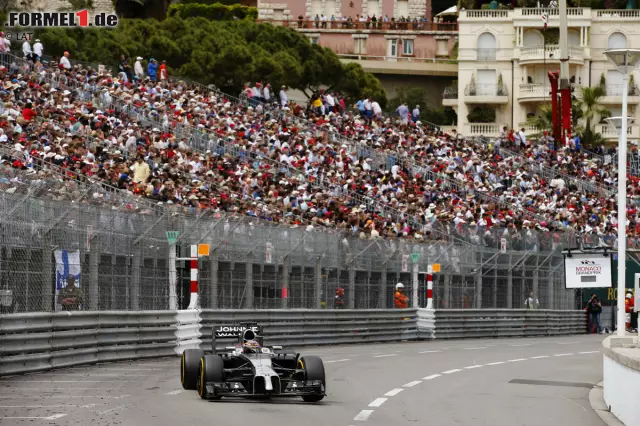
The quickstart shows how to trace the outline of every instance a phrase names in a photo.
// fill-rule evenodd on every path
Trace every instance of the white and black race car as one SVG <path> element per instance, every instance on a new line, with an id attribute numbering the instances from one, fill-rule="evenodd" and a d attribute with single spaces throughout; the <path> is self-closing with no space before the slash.
<path id="1" fill-rule="evenodd" d="M 326 396 L 326 386 L 324 365 L 321 359 L 315 356 L 301 356 L 293 350 L 284 350 L 281 346 L 264 347 L 261 329 L 255 322 L 236 326 L 214 326 L 212 332 L 212 351 L 208 353 L 201 349 L 186 349 L 182 355 L 181 364 L 181 381 L 184 389 L 197 390 L 201 398 L 218 400 L 224 397 L 300 397 L 306 402 L 319 402 Z M 227 347 L 223 350 L 216 350 L 216 339 L 238 337 L 238 342 L 235 346 Z"/>

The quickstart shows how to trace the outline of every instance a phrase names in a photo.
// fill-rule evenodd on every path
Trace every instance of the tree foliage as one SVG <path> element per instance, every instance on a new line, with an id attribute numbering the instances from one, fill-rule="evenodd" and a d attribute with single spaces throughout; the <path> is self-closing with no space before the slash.
<path id="1" fill-rule="evenodd" d="M 182 18 L 190 18 L 201 17 L 213 20 L 224 20 L 243 19 L 256 20 L 258 16 L 258 12 L 257 8 L 244 6 L 238 4 L 232 5 L 227 5 L 218 2 L 211 4 L 190 3 L 186 4 L 175 4 L 170 6 L 168 12 L 168 16 L 176 16 Z"/>
<path id="2" fill-rule="evenodd" d="M 384 90 L 379 80 L 371 74 L 363 71 L 360 65 L 351 63 L 343 65 L 335 53 L 328 49 L 312 43 L 304 36 L 291 29 L 243 20 L 223 21 L 213 21 L 203 18 L 193 18 L 185 19 L 174 16 L 161 21 L 120 19 L 117 29 L 73 29 L 51 28 L 39 30 L 35 33 L 42 41 L 48 54 L 59 55 L 66 51 L 71 52 L 71 59 L 109 65 L 117 65 L 121 53 L 131 60 L 138 56 L 148 59 L 166 60 L 170 73 L 206 84 L 212 84 L 233 94 L 239 93 L 247 82 L 265 81 L 271 83 L 276 91 L 282 85 L 302 90 L 309 95 L 314 90 L 325 87 L 342 92 L 350 102 L 365 96 L 373 97 L 384 107 L 387 101 Z"/>

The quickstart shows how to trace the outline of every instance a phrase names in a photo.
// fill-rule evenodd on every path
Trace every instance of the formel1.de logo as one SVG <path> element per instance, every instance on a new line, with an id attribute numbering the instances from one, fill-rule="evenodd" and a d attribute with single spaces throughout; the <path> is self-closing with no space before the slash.
<path id="1" fill-rule="evenodd" d="M 94 15 L 90 15 L 88 10 L 83 10 L 76 12 L 8 12 L 8 21 L 4 25 L 8 27 L 40 28 L 55 27 L 69 28 L 78 27 L 95 27 L 112 28 L 117 26 L 118 22 L 118 16 L 114 13 L 109 13 L 101 12 Z"/>

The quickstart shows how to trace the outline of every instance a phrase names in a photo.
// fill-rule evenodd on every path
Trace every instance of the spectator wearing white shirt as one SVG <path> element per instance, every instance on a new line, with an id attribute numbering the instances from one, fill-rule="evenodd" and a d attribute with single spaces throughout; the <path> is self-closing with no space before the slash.
<path id="1" fill-rule="evenodd" d="M 270 96 L 271 96 L 270 92 L 271 86 L 269 83 L 267 83 L 263 91 L 263 95 L 265 102 L 269 103 L 271 100 Z"/>
<path id="2" fill-rule="evenodd" d="M 61 57 L 60 62 L 60 66 L 65 69 L 69 69 L 72 67 L 68 58 L 69 56 L 69 52 L 65 51 L 63 56 Z"/>
<path id="3" fill-rule="evenodd" d="M 138 80 L 143 80 L 144 78 L 144 70 L 141 62 L 143 58 L 138 56 L 134 65 L 134 73 Z"/>
<path id="4" fill-rule="evenodd" d="M 286 91 L 286 87 L 287 86 L 283 85 L 281 86 L 281 90 L 279 94 L 281 107 L 286 107 L 288 103 L 288 99 Z"/>
<path id="5" fill-rule="evenodd" d="M 40 60 L 41 60 L 43 53 L 43 46 L 40 40 L 36 38 L 34 46 L 33 47 L 34 62 Z"/>
<path id="6" fill-rule="evenodd" d="M 22 48 L 24 56 L 27 60 L 31 60 L 33 58 L 33 54 L 32 50 L 31 45 L 28 40 L 25 40 L 22 46 Z"/>

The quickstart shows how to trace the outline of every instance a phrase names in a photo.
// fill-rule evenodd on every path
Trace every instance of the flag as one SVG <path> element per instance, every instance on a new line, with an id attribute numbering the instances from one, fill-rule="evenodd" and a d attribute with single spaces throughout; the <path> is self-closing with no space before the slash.
<path id="1" fill-rule="evenodd" d="M 544 28 L 546 29 L 547 28 L 548 20 L 549 17 L 547 12 L 543 12 L 541 16 L 542 20 L 544 24 Z"/>
<path id="2" fill-rule="evenodd" d="M 77 287 L 81 287 L 81 270 L 80 253 L 79 251 L 55 250 L 54 254 L 56 262 L 56 293 L 61 289 L 66 286 L 66 280 L 69 275 L 73 275 L 77 279 L 75 283 Z"/>

